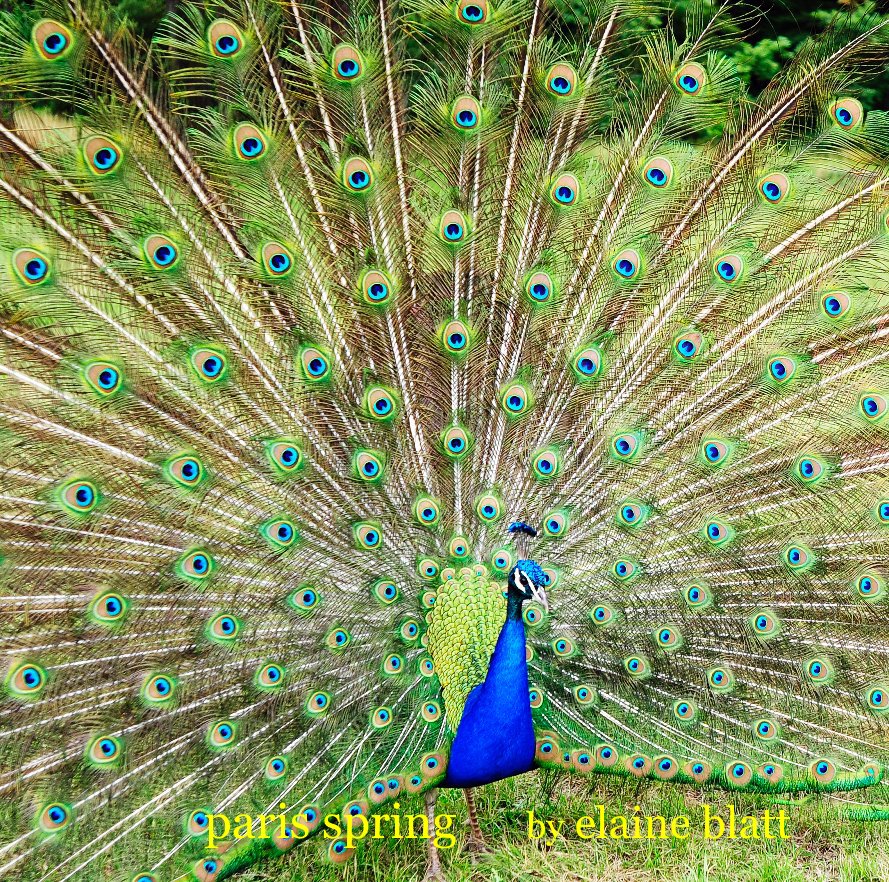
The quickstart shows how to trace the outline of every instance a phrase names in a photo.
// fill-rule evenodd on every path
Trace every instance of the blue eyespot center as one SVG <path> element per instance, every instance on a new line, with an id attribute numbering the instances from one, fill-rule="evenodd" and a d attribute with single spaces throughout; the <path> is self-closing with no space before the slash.
<path id="1" fill-rule="evenodd" d="M 236 51 L 239 47 L 239 43 L 236 37 L 232 35 L 223 35 L 216 40 L 215 45 L 218 52 L 223 55 L 229 55 Z"/>
<path id="2" fill-rule="evenodd" d="M 573 201 L 574 197 L 574 192 L 568 185 L 561 185 L 556 190 L 555 195 L 557 200 L 563 204 L 567 204 Z"/>
<path id="3" fill-rule="evenodd" d="M 699 87 L 698 80 L 690 74 L 685 74 L 680 79 L 680 84 L 683 89 L 689 93 L 693 93 L 697 91 Z"/>
<path id="4" fill-rule="evenodd" d="M 94 161 L 97 167 L 103 170 L 110 168 L 116 161 L 117 157 L 116 151 L 108 147 L 104 147 L 95 152 Z"/>
<path id="5" fill-rule="evenodd" d="M 718 271 L 721 277 L 726 280 L 730 280 L 734 278 L 736 274 L 735 268 L 729 261 L 723 261 L 718 264 Z"/>
<path id="6" fill-rule="evenodd" d="M 47 271 L 47 264 L 42 258 L 32 258 L 25 264 L 25 274 L 29 280 L 38 280 L 44 277 Z"/>
<path id="7" fill-rule="evenodd" d="M 846 108 L 842 107 L 838 107 L 835 112 L 835 116 L 840 125 L 847 126 L 851 125 L 853 118 L 852 113 Z"/>
<path id="8" fill-rule="evenodd" d="M 662 186 L 666 183 L 667 177 L 666 173 L 661 169 L 657 167 L 651 167 L 646 173 L 647 180 L 652 184 L 656 186 Z"/>
<path id="9" fill-rule="evenodd" d="M 467 5 L 461 12 L 462 17 L 467 21 L 471 23 L 477 23 L 481 21 L 484 14 L 481 8 L 475 5 Z"/>
<path id="10" fill-rule="evenodd" d="M 631 277 L 635 271 L 635 264 L 630 260 L 626 258 L 622 258 L 616 262 L 615 267 L 619 274 L 625 277 Z"/>
<path id="11" fill-rule="evenodd" d="M 155 250 L 153 256 L 156 263 L 161 266 L 166 266 L 173 262 L 176 256 L 176 251 L 171 245 L 160 245 Z"/>
<path id="12" fill-rule="evenodd" d="M 384 299 L 387 293 L 387 289 L 384 284 L 377 282 L 370 285 L 368 292 L 371 299 L 377 301 Z"/>
<path id="13" fill-rule="evenodd" d="M 104 389 L 108 389 L 112 388 L 116 385 L 118 378 L 118 371 L 109 368 L 105 368 L 100 373 L 98 377 L 98 384 Z"/>
<path id="14" fill-rule="evenodd" d="M 62 34 L 58 32 L 53 32 L 46 37 L 43 42 L 43 46 L 47 53 L 53 55 L 59 54 L 66 46 L 68 42 L 67 38 Z"/>
<path id="15" fill-rule="evenodd" d="M 369 183 L 369 176 L 364 170 L 358 170 L 351 173 L 349 177 L 350 184 L 356 189 L 364 189 Z"/>
<path id="16" fill-rule="evenodd" d="M 777 201 L 782 195 L 780 187 L 775 182 L 767 181 L 762 184 L 762 191 L 766 198 L 772 201 Z"/>
<path id="17" fill-rule="evenodd" d="M 474 112 L 468 109 L 463 109 L 457 113 L 457 121 L 460 126 L 464 128 L 471 128 L 476 124 L 477 116 Z"/>
<path id="18" fill-rule="evenodd" d="M 562 95 L 567 94 L 571 89 L 571 84 L 564 76 L 554 76 L 550 83 L 552 90 Z"/>
<path id="19" fill-rule="evenodd" d="M 358 65 L 355 60 L 347 58 L 341 61 L 338 66 L 338 71 L 340 75 L 349 78 L 356 76 L 358 72 Z"/>

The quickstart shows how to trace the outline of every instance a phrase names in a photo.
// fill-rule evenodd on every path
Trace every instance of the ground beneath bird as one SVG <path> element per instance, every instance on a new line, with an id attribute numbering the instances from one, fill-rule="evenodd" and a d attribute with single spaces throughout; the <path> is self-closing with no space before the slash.
<path id="1" fill-rule="evenodd" d="M 441 791 L 437 811 L 455 815 L 456 847 L 441 852 L 444 871 L 449 882 L 493 882 L 513 880 L 553 880 L 559 882 L 751 882 L 881 882 L 889 878 L 889 822 L 857 822 L 844 819 L 839 801 L 819 798 L 801 805 L 779 806 L 770 798 L 712 790 L 686 790 L 649 781 L 600 780 L 587 782 L 562 776 L 537 774 L 501 782 L 476 790 L 480 821 L 493 853 L 476 867 L 464 849 L 466 808 L 459 791 Z M 581 818 L 603 803 L 607 815 L 630 815 L 637 804 L 647 815 L 688 816 L 694 826 L 705 802 L 724 815 L 732 804 L 738 814 L 761 815 L 767 808 L 786 808 L 788 840 L 731 840 L 707 841 L 696 831 L 690 839 L 582 841 L 572 834 L 548 848 L 527 838 L 528 810 L 543 818 Z M 328 882 L 345 879 L 355 882 L 414 882 L 424 877 L 425 843 L 385 840 L 367 844 L 355 862 L 339 868 L 319 861 L 316 851 L 309 849 L 243 874 L 243 882 Z M 885 786 L 853 796 L 856 803 L 888 802 Z"/>

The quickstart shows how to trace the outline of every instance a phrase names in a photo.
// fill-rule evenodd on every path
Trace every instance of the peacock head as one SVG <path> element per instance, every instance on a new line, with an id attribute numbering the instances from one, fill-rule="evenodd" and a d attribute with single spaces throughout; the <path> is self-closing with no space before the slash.
<path id="1" fill-rule="evenodd" d="M 548 601 L 545 591 L 546 577 L 541 566 L 535 561 L 526 557 L 527 546 L 531 539 L 537 536 L 537 530 L 524 521 L 517 521 L 510 524 L 508 531 L 515 539 L 522 555 L 510 572 L 508 578 L 508 593 L 520 601 L 535 601 L 543 606 L 545 610 L 549 612 Z"/>
<path id="2" fill-rule="evenodd" d="M 544 587 L 546 579 L 543 569 L 536 561 L 529 559 L 520 559 L 508 574 L 508 593 L 522 601 L 537 601 L 547 612 L 549 611 L 548 600 Z"/>

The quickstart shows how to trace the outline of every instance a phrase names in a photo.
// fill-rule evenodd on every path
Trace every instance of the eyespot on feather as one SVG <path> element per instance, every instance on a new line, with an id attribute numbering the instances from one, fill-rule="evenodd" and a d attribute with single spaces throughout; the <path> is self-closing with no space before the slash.
<path id="1" fill-rule="evenodd" d="M 790 191 L 790 182 L 788 178 L 785 174 L 778 172 L 774 172 L 761 179 L 757 185 L 757 190 L 761 198 L 768 204 L 778 204 L 786 198 Z"/>
<path id="2" fill-rule="evenodd" d="M 487 0 L 459 0 L 455 7 L 455 14 L 458 21 L 466 25 L 475 26 L 483 23 L 488 20 L 489 12 L 489 5 Z"/>
<path id="3" fill-rule="evenodd" d="M 283 474 L 290 474 L 300 469 L 304 463 L 304 458 L 299 445 L 295 441 L 282 440 L 268 443 L 266 447 L 267 456 L 276 470 Z"/>
<path id="4" fill-rule="evenodd" d="M 96 623 L 104 625 L 116 625 L 121 623 L 126 617 L 129 607 L 129 601 L 121 594 L 115 591 L 101 590 L 92 600 L 89 607 L 90 616 Z"/>
<path id="5" fill-rule="evenodd" d="M 47 671 L 40 665 L 34 662 L 16 663 L 14 661 L 6 678 L 6 688 L 13 697 L 26 700 L 33 700 L 38 698 L 45 687 L 47 682 Z"/>
<path id="6" fill-rule="evenodd" d="M 275 756 L 267 761 L 264 770 L 264 775 L 267 780 L 272 781 L 279 780 L 287 774 L 288 768 L 288 763 L 286 757 L 280 756 Z"/>
<path id="7" fill-rule="evenodd" d="M 115 143 L 105 136 L 94 136 L 87 139 L 83 146 L 83 155 L 91 171 L 98 176 L 106 175 L 117 168 L 123 156 L 121 149 Z"/>
<path id="8" fill-rule="evenodd" d="M 96 392 L 103 396 L 108 396 L 120 391 L 122 384 L 122 373 L 116 365 L 105 361 L 96 361 L 86 364 L 82 370 L 82 376 L 88 386 Z"/>
<path id="9" fill-rule="evenodd" d="M 650 159 L 642 169 L 642 175 L 643 179 L 647 184 L 656 189 L 663 189 L 669 187 L 673 180 L 674 174 L 674 169 L 670 160 L 664 156 L 655 156 Z"/>
<path id="10" fill-rule="evenodd" d="M 380 548 L 382 544 L 382 535 L 378 525 L 370 522 L 360 522 L 353 527 L 353 534 L 357 547 L 364 550 L 374 550 Z"/>
<path id="11" fill-rule="evenodd" d="M 639 275 L 641 268 L 641 257 L 637 250 L 630 248 L 626 248 L 622 250 L 612 259 L 611 266 L 619 281 L 629 281 L 634 279 Z"/>
<path id="12" fill-rule="evenodd" d="M 839 127 L 844 130 L 851 130 L 860 126 L 864 119 L 864 110 L 862 104 L 856 99 L 847 97 L 839 99 L 830 106 L 830 115 L 833 122 Z"/>
<path id="13" fill-rule="evenodd" d="M 145 256 L 150 265 L 159 271 L 166 271 L 175 267 L 179 260 L 179 251 L 175 244 L 166 236 L 159 234 L 154 234 L 144 239 L 143 248 Z"/>
<path id="14" fill-rule="evenodd" d="M 394 297 L 394 289 L 391 281 L 385 273 L 377 270 L 368 270 L 361 278 L 360 287 L 363 301 L 369 305 L 382 307 L 388 305 Z"/>
<path id="15" fill-rule="evenodd" d="M 46 834 L 52 834 L 57 833 L 66 827 L 70 823 L 73 818 L 73 813 L 71 807 L 59 802 L 53 802 L 44 806 L 39 813 L 37 819 L 37 823 L 40 830 Z"/>
<path id="16" fill-rule="evenodd" d="M 535 271 L 526 280 L 524 291 L 528 300 L 533 307 L 538 307 L 552 302 L 555 295 L 555 287 L 550 274 L 544 271 Z"/>
<path id="17" fill-rule="evenodd" d="M 577 74 L 573 67 L 564 63 L 557 63 L 550 68 L 546 75 L 546 87 L 549 93 L 557 98 L 566 98 L 573 94 L 577 85 Z"/>
<path id="18" fill-rule="evenodd" d="M 262 246 L 261 253 L 262 264 L 267 273 L 274 278 L 283 278 L 290 274 L 294 266 L 293 255 L 284 245 L 278 242 L 269 242 Z"/>
<path id="19" fill-rule="evenodd" d="M 204 550 L 196 549 L 186 552 L 177 563 L 177 571 L 179 575 L 192 580 L 203 580 L 209 577 L 214 569 L 214 562 L 212 556 Z"/>
<path id="20" fill-rule="evenodd" d="M 230 720 L 222 720 L 211 724 L 208 730 L 207 737 L 208 746 L 214 749 L 224 749 L 232 746 L 236 742 L 237 724 Z"/>
<path id="21" fill-rule="evenodd" d="M 380 421 L 390 421 L 398 414 L 400 401 L 393 391 L 380 386 L 371 386 L 365 391 L 363 403 L 366 415 L 373 419 Z"/>
<path id="22" fill-rule="evenodd" d="M 266 663 L 259 668 L 256 675 L 256 684 L 259 689 L 263 691 L 272 691 L 280 688 L 285 684 L 286 676 L 286 671 L 282 666 L 275 663 Z"/>
<path id="23" fill-rule="evenodd" d="M 727 254 L 717 259 L 713 265 L 715 275 L 720 280 L 730 284 L 737 282 L 742 276 L 744 265 L 742 258 L 734 254 Z"/>
<path id="24" fill-rule="evenodd" d="M 338 81 L 346 83 L 353 83 L 360 79 L 365 71 L 365 65 L 361 54 L 357 48 L 349 44 L 342 44 L 334 48 L 331 59 L 331 68 L 333 75 Z"/>
<path id="25" fill-rule="evenodd" d="M 44 61 L 56 61 L 66 56 L 71 50 L 73 43 L 72 32 L 60 22 L 50 19 L 42 19 L 34 25 L 31 35 L 32 44 Z"/>
<path id="26" fill-rule="evenodd" d="M 224 19 L 217 19 L 210 24 L 207 33 L 208 44 L 212 55 L 217 58 L 224 59 L 233 59 L 241 53 L 244 45 L 244 41 L 240 31 L 232 22 Z"/>
<path id="27" fill-rule="evenodd" d="M 178 684 L 172 676 L 163 673 L 150 675 L 144 682 L 141 691 L 141 697 L 146 704 L 153 706 L 160 706 L 172 703 L 177 693 Z"/>
<path id="28" fill-rule="evenodd" d="M 244 123 L 237 126 L 232 133 L 232 139 L 235 157 L 240 161 L 251 162 L 258 160 L 264 156 L 267 151 L 267 144 L 264 136 L 256 126 Z"/>
<path id="29" fill-rule="evenodd" d="M 455 129 L 464 133 L 469 133 L 477 130 L 481 123 L 481 109 L 479 103 L 474 97 L 467 95 L 461 95 L 453 102 L 450 114 L 451 122 Z"/>
<path id="30" fill-rule="evenodd" d="M 444 326 L 440 335 L 441 340 L 445 353 L 456 358 L 461 358 L 468 354 L 471 344 L 471 336 L 468 328 L 462 321 L 452 320 Z"/>
<path id="31" fill-rule="evenodd" d="M 348 191 L 355 194 L 362 194 L 367 192 L 372 188 L 374 180 L 371 168 L 367 161 L 359 157 L 352 157 L 344 163 L 342 171 L 342 183 Z"/>
<path id="32" fill-rule="evenodd" d="M 331 375 L 331 360 L 324 352 L 313 346 L 302 347 L 299 356 L 299 362 L 303 378 L 310 383 L 322 382 L 329 379 Z"/>
<path id="33" fill-rule="evenodd" d="M 185 454 L 168 461 L 165 466 L 165 474 L 177 484 L 183 487 L 192 488 L 198 485 L 205 476 L 203 466 L 198 458 L 189 454 Z"/>
<path id="34" fill-rule="evenodd" d="M 577 380 L 582 383 L 588 382 L 600 374 L 602 366 L 602 359 L 600 350 L 593 346 L 587 346 L 575 354 L 572 360 L 572 369 Z"/>
<path id="35" fill-rule="evenodd" d="M 466 219 L 462 212 L 455 210 L 448 210 L 443 214 L 440 222 L 438 231 L 440 239 L 446 244 L 452 246 L 459 246 L 465 241 L 468 235 L 468 224 Z"/>
<path id="36" fill-rule="evenodd" d="M 237 639 L 242 628 L 242 622 L 236 617 L 229 614 L 220 614 L 211 619 L 207 626 L 206 632 L 209 639 L 219 643 L 230 643 Z"/>
<path id="37" fill-rule="evenodd" d="M 679 90 L 684 94 L 694 96 L 700 95 L 706 85 L 706 74 L 702 66 L 693 62 L 689 62 L 682 66 L 677 72 L 674 77 L 674 82 Z"/>
<path id="38" fill-rule="evenodd" d="M 19 248 L 13 254 L 12 260 L 13 268 L 17 276 L 25 285 L 31 287 L 46 283 L 50 278 L 50 264 L 49 259 L 35 249 L 29 248 Z"/>
<path id="39" fill-rule="evenodd" d="M 94 484 L 85 480 L 76 480 L 67 483 L 61 488 L 59 498 L 64 508 L 71 513 L 77 515 L 89 514 L 99 502 L 99 494 Z"/>
<path id="40" fill-rule="evenodd" d="M 444 431 L 441 436 L 441 448 L 444 455 L 451 459 L 456 461 L 462 459 L 470 451 L 472 444 L 472 437 L 466 429 L 461 426 L 455 425 Z"/>
<path id="41" fill-rule="evenodd" d="M 511 418 L 519 417 L 527 413 L 533 406 L 533 398 L 529 388 L 521 382 L 512 382 L 501 391 L 500 402 L 502 410 Z"/>
<path id="42" fill-rule="evenodd" d="M 557 177 L 551 186 L 549 191 L 550 199 L 553 205 L 559 208 L 566 208 L 575 204 L 579 198 L 580 190 L 580 186 L 577 179 L 573 174 L 563 173 Z"/>

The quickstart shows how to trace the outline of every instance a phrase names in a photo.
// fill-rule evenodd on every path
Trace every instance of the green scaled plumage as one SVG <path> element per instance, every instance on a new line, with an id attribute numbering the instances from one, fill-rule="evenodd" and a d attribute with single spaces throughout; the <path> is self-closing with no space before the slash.
<path id="1" fill-rule="evenodd" d="M 282 811 L 314 834 L 326 814 L 352 819 L 440 784 L 467 693 L 483 680 L 507 606 L 500 594 L 519 555 L 504 529 L 515 518 L 541 527 L 533 554 L 545 570 L 551 609 L 525 604 L 530 691 L 540 765 L 775 792 L 844 791 L 878 784 L 889 761 L 889 567 L 889 347 L 887 343 L 889 120 L 857 102 L 855 80 L 886 54 L 886 31 L 846 32 L 843 22 L 810 43 L 755 100 L 742 91 L 718 41 L 735 24 L 726 10 L 690 16 L 679 30 L 645 34 L 643 5 L 606 0 L 583 7 L 583 27 L 543 0 L 182 3 L 147 46 L 99 0 L 50 1 L 0 18 L 0 458 L 0 598 L 4 687 L 0 708 L 0 875 L 30 881 L 220 878 L 297 845 L 344 861 L 354 851 L 345 838 L 229 838 L 207 852 L 207 814 Z"/>

